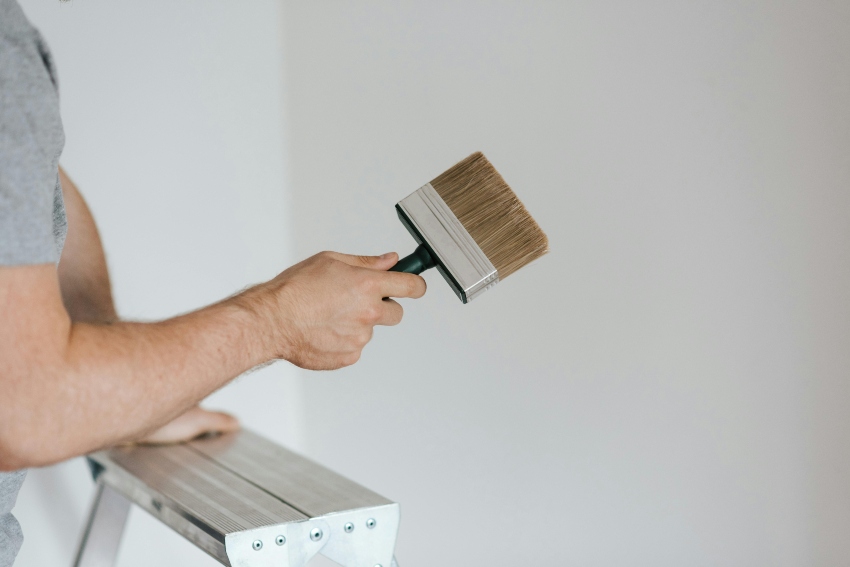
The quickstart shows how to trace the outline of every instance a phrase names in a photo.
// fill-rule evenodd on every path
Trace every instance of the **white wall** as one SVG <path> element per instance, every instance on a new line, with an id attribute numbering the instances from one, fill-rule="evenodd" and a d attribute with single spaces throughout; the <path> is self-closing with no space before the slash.
<path id="1" fill-rule="evenodd" d="M 323 248 L 375 253 L 413 248 L 392 209 L 394 203 L 466 154 L 480 148 L 493 160 L 550 236 L 553 253 L 464 307 L 434 273 L 425 299 L 405 303 L 407 317 L 399 328 L 380 329 L 358 366 L 336 373 L 297 376 L 283 364 L 248 377 L 216 396 L 215 405 L 234 409 L 250 426 L 301 450 L 403 504 L 398 556 L 404 565 L 836 565 L 850 560 L 850 491 L 845 472 L 850 461 L 850 298 L 850 165 L 850 12 L 846 2 L 356 2 L 284 2 L 281 48 L 275 2 L 75 0 L 69 4 L 27 0 L 24 7 L 50 40 L 59 66 L 68 143 L 64 163 L 86 193 L 103 229 L 121 311 L 126 316 L 154 318 L 198 306 L 275 273 L 280 266 Z M 28 534 L 19 565 L 25 567 L 66 564 L 91 490 L 80 461 L 31 474 L 16 510 Z M 211 560 L 136 512 L 122 551 L 121 565 L 211 565 Z M 290 152 L 284 169 L 282 131 Z"/>
<path id="2" fill-rule="evenodd" d="M 135 2 L 128 0 L 76 0 L 63 4 L 57 1 L 25 0 L 24 9 L 49 41 L 58 66 L 67 143 L 62 163 L 88 199 L 103 234 L 120 314 L 129 318 L 154 319 L 180 313 L 227 296 L 250 283 L 269 278 L 291 263 L 291 227 L 285 189 L 279 5 L 271 0 L 242 3 L 196 0 Z M 81 458 L 61 466 L 30 472 L 15 511 L 24 527 L 26 540 L 16 567 L 69 566 L 93 487 Z M 246 377 L 215 395 L 208 405 L 233 410 L 245 424 L 281 442 L 300 448 L 298 378 L 288 365 L 279 364 Z M 214 561 L 141 512 L 133 512 L 121 552 L 119 567 L 150 565 L 218 565 Z"/>
<path id="3" fill-rule="evenodd" d="M 468 153 L 481 149 L 492 159 L 551 237 L 552 254 L 463 307 L 435 272 L 424 300 L 406 303 L 407 318 L 399 328 L 380 330 L 358 366 L 305 383 L 306 446 L 321 459 L 402 503 L 403 519 L 398 551 L 401 565 L 838 565 L 850 561 L 850 418 L 850 253 L 850 4 L 843 2 L 654 2 L 285 2 L 284 30 L 296 256 L 326 247 L 354 252 L 410 251 L 413 244 L 394 216 L 393 204 Z"/>

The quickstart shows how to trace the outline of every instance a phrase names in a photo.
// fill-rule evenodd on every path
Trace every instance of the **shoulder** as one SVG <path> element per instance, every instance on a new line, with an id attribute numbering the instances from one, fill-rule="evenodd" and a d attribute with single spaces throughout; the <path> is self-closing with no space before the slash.
<path id="1" fill-rule="evenodd" d="M 0 0 L 0 78 L 15 79 L 22 81 L 42 81 L 47 78 L 49 86 L 55 90 L 57 86 L 56 75 L 51 53 L 46 43 L 36 28 L 32 26 L 16 0 Z"/>
<path id="2" fill-rule="evenodd" d="M 40 35 L 30 24 L 15 0 L 0 0 L 0 265 L 55 261 L 57 253 L 54 232 L 54 208 L 59 157 L 64 145 L 64 132 L 60 116 L 58 96 L 49 52 Z"/>
<path id="3" fill-rule="evenodd" d="M 64 144 L 55 76 L 51 55 L 39 32 L 30 24 L 16 0 L 0 0 L 0 154 L 4 154 L 8 163 L 9 152 L 28 151 L 37 151 L 50 161 L 57 158 Z"/>
<path id="4" fill-rule="evenodd" d="M 32 40 L 37 32 L 27 18 L 22 9 L 16 0 L 0 0 L 0 41 L 10 44 L 20 43 L 24 43 Z"/>

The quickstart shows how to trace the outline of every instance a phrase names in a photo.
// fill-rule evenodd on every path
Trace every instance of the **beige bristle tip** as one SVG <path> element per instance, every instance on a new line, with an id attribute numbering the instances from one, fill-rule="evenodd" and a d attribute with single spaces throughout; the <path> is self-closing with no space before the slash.
<path id="1" fill-rule="evenodd" d="M 431 183 L 433 187 L 495 267 L 501 280 L 549 252 L 548 238 L 496 169 L 481 152 L 476 152 L 435 178 Z"/>

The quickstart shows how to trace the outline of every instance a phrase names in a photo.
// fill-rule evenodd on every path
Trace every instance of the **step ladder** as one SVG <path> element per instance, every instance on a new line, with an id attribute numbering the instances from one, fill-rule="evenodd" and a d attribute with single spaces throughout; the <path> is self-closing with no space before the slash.
<path id="1" fill-rule="evenodd" d="M 236 433 L 206 438 L 179 445 L 121 447 L 88 456 L 97 488 L 90 515 L 84 528 L 74 567 L 113 567 L 131 503 L 141 507 L 221 563 L 231 567 L 302 567 L 319 553 L 345 567 L 397 567 L 393 556 L 399 523 L 399 505 L 335 473 L 252 432 L 244 430 Z"/>

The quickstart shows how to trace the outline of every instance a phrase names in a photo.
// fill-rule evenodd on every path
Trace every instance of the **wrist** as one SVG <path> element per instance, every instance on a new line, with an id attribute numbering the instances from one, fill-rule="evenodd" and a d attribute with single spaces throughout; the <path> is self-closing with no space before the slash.
<path id="1" fill-rule="evenodd" d="M 229 300 L 247 319 L 247 341 L 254 351 L 255 364 L 261 364 L 280 359 L 288 359 L 290 349 L 290 342 L 280 322 L 282 318 L 280 314 L 284 308 L 277 296 L 270 288 L 270 282 L 254 286 L 240 293 Z"/>

